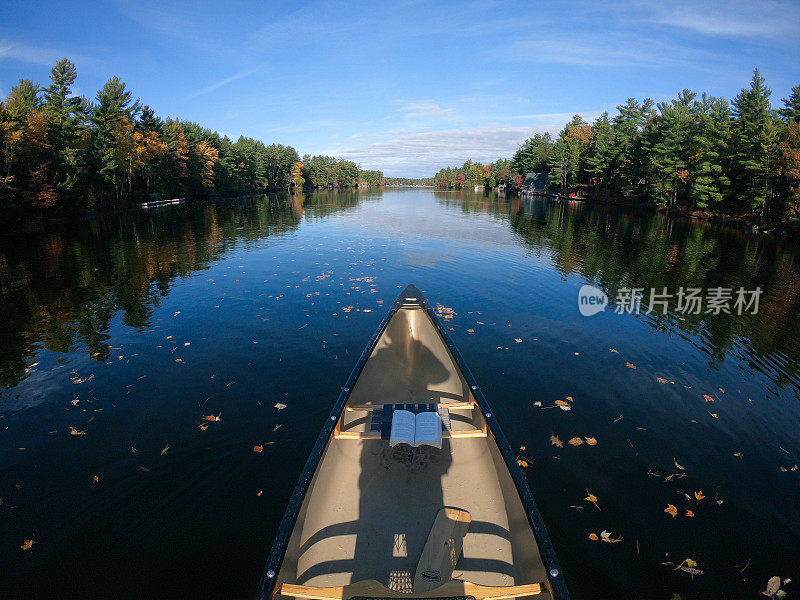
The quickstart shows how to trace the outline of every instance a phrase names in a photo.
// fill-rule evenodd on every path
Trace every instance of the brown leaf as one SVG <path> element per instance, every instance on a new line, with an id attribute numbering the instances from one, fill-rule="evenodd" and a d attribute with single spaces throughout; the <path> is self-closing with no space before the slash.
<path id="1" fill-rule="evenodd" d="M 695 516 L 695 515 L 692 510 L 687 510 L 685 516 L 689 518 L 694 518 Z"/>
<path id="2" fill-rule="evenodd" d="M 569 444 L 577 447 L 583 443 L 583 440 L 579 437 L 572 437 L 568 442 Z"/>
<path id="3" fill-rule="evenodd" d="M 703 493 L 701 489 L 700 491 L 695 491 L 694 494 L 695 497 L 698 501 L 703 499 L 706 497 Z"/>
<path id="4" fill-rule="evenodd" d="M 597 534 L 595 533 L 590 533 L 588 537 L 590 537 L 588 538 L 596 542 L 599 538 Z"/>
<path id="5" fill-rule="evenodd" d="M 663 511 L 671 515 L 673 518 L 677 516 L 677 509 L 674 505 L 670 504 L 668 504 L 667 508 Z"/>
<path id="6" fill-rule="evenodd" d="M 769 579 L 765 590 L 760 593 L 767 596 L 772 597 L 777 594 L 780 589 L 781 583 L 781 578 L 778 576 L 774 576 Z"/>
<path id="7" fill-rule="evenodd" d="M 160 453 L 162 456 L 166 454 L 169 449 L 169 445 L 167 445 Z"/>
<path id="8" fill-rule="evenodd" d="M 611 348 L 610 347 L 610 352 L 619 354 L 618 350 Z"/>
<path id="9" fill-rule="evenodd" d="M 585 440 L 587 444 L 592 445 L 592 446 L 597 444 L 597 440 L 593 437 L 586 437 Z"/>
<path id="10" fill-rule="evenodd" d="M 563 443 L 557 436 L 553 435 L 551 435 L 550 441 L 551 445 L 554 445 L 560 448 L 563 448 Z"/>
<path id="11" fill-rule="evenodd" d="M 20 547 L 20 548 L 24 550 L 28 550 L 32 547 L 35 542 L 33 540 L 29 539 L 25 539 Z"/>
<path id="12" fill-rule="evenodd" d="M 255 453 L 259 453 L 263 452 L 263 445 L 256 445 L 252 448 Z"/>
<path id="13" fill-rule="evenodd" d="M 261 497 L 263 493 L 263 490 L 261 490 L 257 493 L 257 497 Z"/>
<path id="14" fill-rule="evenodd" d="M 205 420 L 213 422 L 220 421 L 220 417 L 218 416 L 212 415 L 208 415 L 204 417 L 206 419 Z"/>
<path id="15" fill-rule="evenodd" d="M 87 434 L 85 430 L 79 430 L 76 428 L 71 426 L 70 429 L 70 434 L 73 435 L 83 435 Z"/>
<path id="16" fill-rule="evenodd" d="M 707 394 L 703 394 L 705 395 L 703 396 L 706 402 L 714 402 L 714 398 L 711 396 Z"/>
<path id="17" fill-rule="evenodd" d="M 637 367 L 633 364 L 629 362 L 626 362 L 626 366 L 631 369 L 637 369 Z"/>
<path id="18" fill-rule="evenodd" d="M 559 406 L 568 406 L 568 402 L 559 399 L 555 401 L 555 404 Z"/>

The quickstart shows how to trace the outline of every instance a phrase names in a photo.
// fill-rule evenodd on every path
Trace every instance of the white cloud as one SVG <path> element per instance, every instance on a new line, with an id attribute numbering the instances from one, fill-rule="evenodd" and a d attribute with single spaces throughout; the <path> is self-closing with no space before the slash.
<path id="1" fill-rule="evenodd" d="M 695 2 L 674 4 L 668 7 L 658 4 L 654 4 L 656 11 L 656 23 L 687 29 L 706 35 L 739 37 L 744 36 L 778 37 L 788 35 L 796 37 L 800 28 L 800 8 L 795 4 L 764 0 L 757 2 L 733 2 L 704 4 Z"/>
<path id="2" fill-rule="evenodd" d="M 10 60 L 50 67 L 63 58 L 67 57 L 75 63 L 79 65 L 84 65 L 96 62 L 90 58 L 71 51 L 67 52 L 63 50 L 56 49 L 40 46 L 34 46 L 16 43 L 5 40 L 0 40 L 0 61 L 5 60 Z"/>
<path id="3" fill-rule="evenodd" d="M 233 82 L 253 74 L 259 69 L 252 69 L 247 71 L 241 72 L 218 81 L 189 95 L 187 99 L 195 98 L 202 95 L 209 93 Z"/>
<path id="4" fill-rule="evenodd" d="M 409 102 L 400 107 L 399 111 L 403 113 L 408 117 L 413 118 L 424 118 L 431 117 L 450 118 L 455 116 L 453 109 L 444 109 L 434 102 L 428 101 L 421 101 L 419 102 Z"/>
<path id="5" fill-rule="evenodd" d="M 481 162 L 489 162 L 502 158 L 510 158 L 524 140 L 535 134 L 549 130 L 555 132 L 567 121 L 568 117 L 556 125 L 527 127 L 489 127 L 416 133 L 358 147 L 342 148 L 329 150 L 325 153 L 348 159 L 361 164 L 363 168 L 380 169 L 388 176 L 432 176 L 442 167 L 459 165 L 469 159 Z"/>

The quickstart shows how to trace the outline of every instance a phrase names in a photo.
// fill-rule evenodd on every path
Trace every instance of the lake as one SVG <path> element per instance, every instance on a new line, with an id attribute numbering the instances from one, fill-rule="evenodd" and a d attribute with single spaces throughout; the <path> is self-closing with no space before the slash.
<path id="1" fill-rule="evenodd" d="M 800 268 L 797 245 L 724 227 L 617 208 L 417 189 L 322 193 L 291 198 L 248 198 L 108 215 L 0 237 L 0 598 L 252 598 L 273 536 L 310 449 L 351 368 L 394 298 L 410 282 L 454 314 L 446 324 L 517 451 L 561 562 L 573 598 L 756 598 L 772 575 L 794 580 L 785 587 L 794 598 L 800 573 Z M 671 306 L 648 313 L 616 312 L 618 289 L 761 288 L 757 314 L 688 313 Z M 585 317 L 578 310 L 578 291 L 588 283 L 611 297 L 607 310 Z M 696 562 L 701 574 L 678 569 Z M 576 437 L 598 442 L 569 444 Z"/>

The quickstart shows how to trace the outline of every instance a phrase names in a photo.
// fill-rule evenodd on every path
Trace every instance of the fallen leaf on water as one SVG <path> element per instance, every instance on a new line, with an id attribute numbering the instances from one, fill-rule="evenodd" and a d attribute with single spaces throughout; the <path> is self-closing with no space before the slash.
<path id="1" fill-rule="evenodd" d="M 619 354 L 618 350 L 611 348 L 610 347 L 610 352 Z"/>
<path id="2" fill-rule="evenodd" d="M 168 445 L 164 447 L 160 454 L 162 455 L 162 456 L 166 454 L 169 449 L 169 445 Z"/>
<path id="3" fill-rule="evenodd" d="M 765 590 L 761 592 L 764 596 L 772 597 L 776 595 L 780 589 L 781 585 L 781 578 L 777 576 L 773 576 L 768 580 L 767 585 Z"/>
<path id="4" fill-rule="evenodd" d="M 25 539 L 20 547 L 21 549 L 25 550 L 29 550 L 35 542 L 33 540 L 29 539 Z"/>
<path id="5" fill-rule="evenodd" d="M 703 394 L 705 395 L 703 396 L 706 402 L 714 402 L 714 398 L 711 396 L 707 394 Z"/>
<path id="6" fill-rule="evenodd" d="M 181 363 L 184 361 L 180 358 L 176 358 L 175 361 L 177 363 Z"/>
<path id="7" fill-rule="evenodd" d="M 263 490 L 261 490 L 257 493 L 257 497 L 261 497 L 263 493 Z"/>
<path id="8" fill-rule="evenodd" d="M 716 413 L 710 413 L 710 415 L 714 418 L 718 418 L 718 414 Z"/>
<path id="9" fill-rule="evenodd" d="M 583 443 L 583 440 L 579 437 L 572 437 L 568 442 L 569 444 L 577 447 Z"/>
<path id="10" fill-rule="evenodd" d="M 93 478 L 93 483 L 99 483 L 99 477 L 98 475 L 94 475 Z"/>
<path id="11" fill-rule="evenodd" d="M 629 362 L 626 362 L 626 366 L 631 369 L 637 369 L 637 367 L 633 364 Z"/>
<path id="12" fill-rule="evenodd" d="M 688 567 L 693 567 L 691 568 L 697 567 L 697 562 L 689 558 L 686 558 L 684 562 Z"/>
<path id="13" fill-rule="evenodd" d="M 516 338 L 514 339 L 516 343 L 522 343 L 522 339 L 520 338 Z"/>
<path id="14" fill-rule="evenodd" d="M 744 455 L 740 452 L 736 452 L 738 453 L 734 453 L 733 456 L 741 458 Z"/>
<path id="15" fill-rule="evenodd" d="M 259 453 L 263 452 L 263 445 L 256 445 L 252 448 L 255 453 Z"/>
<path id="16" fill-rule="evenodd" d="M 679 464 L 677 463 L 676 459 L 673 459 L 674 461 L 675 466 L 681 470 L 685 470 L 685 468 Z"/>
<path id="17" fill-rule="evenodd" d="M 75 406 L 79 403 L 79 399 L 75 399 L 71 401 L 71 403 L 74 407 Z"/>
<path id="18" fill-rule="evenodd" d="M 282 425 L 283 424 L 278 424 L 274 426 L 273 431 L 273 432 L 278 430 Z"/>
<path id="19" fill-rule="evenodd" d="M 588 496 L 584 498 L 584 500 L 590 502 L 595 505 L 598 510 L 601 510 L 599 506 L 597 497 L 593 494 L 587 491 Z"/>
<path id="20" fill-rule="evenodd" d="M 554 445 L 560 448 L 563 448 L 563 443 L 557 436 L 553 435 L 551 435 L 550 441 L 551 445 Z"/>
<path id="21" fill-rule="evenodd" d="M 555 403 L 556 405 L 561 406 L 568 406 L 568 402 L 563 400 L 556 400 Z"/>
<path id="22" fill-rule="evenodd" d="M 474 329 L 467 329 L 467 332 L 470 333 L 474 333 Z"/>
<path id="23" fill-rule="evenodd" d="M 608 543 L 616 543 L 621 542 L 622 538 L 621 536 L 617 538 L 612 538 L 610 532 L 603 530 L 600 535 L 600 539 Z"/>
<path id="24" fill-rule="evenodd" d="M 220 421 L 220 417 L 218 414 L 217 416 L 213 415 L 208 415 L 203 418 L 208 421 L 215 422 Z"/>
<path id="25" fill-rule="evenodd" d="M 559 405 L 559 408 L 562 410 L 568 411 L 571 410 L 571 407 L 567 405 Z"/>
<path id="26" fill-rule="evenodd" d="M 573 402 L 573 398 L 571 396 L 567 396 L 566 399 L 567 401 L 572 402 Z"/>
<path id="27" fill-rule="evenodd" d="M 524 446 L 520 446 L 520 450 L 524 451 L 525 449 L 526 451 L 526 447 Z"/>
<path id="28" fill-rule="evenodd" d="M 276 403 L 275 408 L 279 410 L 282 410 L 286 408 L 286 405 L 282 403 L 278 402 L 280 403 Z"/>
<path id="29" fill-rule="evenodd" d="M 692 510 L 687 510 L 685 516 L 689 518 L 694 518 L 695 516 L 695 515 Z"/>
<path id="30" fill-rule="evenodd" d="M 694 494 L 695 497 L 698 501 L 703 499 L 706 497 L 703 493 L 701 489 L 700 491 L 695 491 Z"/>
<path id="31" fill-rule="evenodd" d="M 207 430 L 209 426 L 208 425 L 208 424 L 203 423 L 198 426 L 200 430 L 201 429 L 203 431 Z"/>
<path id="32" fill-rule="evenodd" d="M 599 538 L 597 534 L 595 533 L 590 533 L 588 537 L 590 537 L 588 538 L 596 542 Z"/>
<path id="33" fill-rule="evenodd" d="M 597 444 L 597 440 L 593 437 L 586 437 L 585 440 L 587 444 L 591 445 L 595 445 Z"/>
<path id="34" fill-rule="evenodd" d="M 85 435 L 87 431 L 83 430 L 80 430 L 76 428 L 71 426 L 70 429 L 70 434 L 73 435 Z"/>
<path id="35" fill-rule="evenodd" d="M 538 401 L 534 402 L 534 405 L 538 407 L 540 407 L 542 406 L 542 402 L 541 401 Z"/>
<path id="36" fill-rule="evenodd" d="M 518 464 L 522 467 L 529 467 L 528 462 L 522 459 L 518 459 Z"/>
<path id="37" fill-rule="evenodd" d="M 667 508 L 663 511 L 671 515 L 673 518 L 677 516 L 677 509 L 674 505 L 670 504 L 668 504 Z"/>

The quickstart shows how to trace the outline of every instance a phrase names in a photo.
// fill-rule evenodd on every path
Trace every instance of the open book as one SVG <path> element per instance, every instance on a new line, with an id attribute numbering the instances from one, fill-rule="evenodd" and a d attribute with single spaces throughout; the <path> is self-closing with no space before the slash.
<path id="1" fill-rule="evenodd" d="M 407 443 L 416 448 L 422 444 L 442 448 L 442 421 L 437 412 L 421 412 L 416 415 L 408 410 L 395 410 L 393 413 L 389 445 L 394 446 L 400 443 Z"/>

